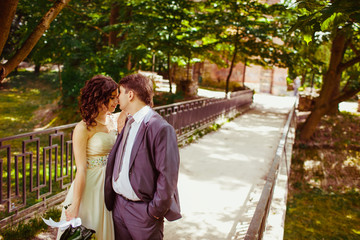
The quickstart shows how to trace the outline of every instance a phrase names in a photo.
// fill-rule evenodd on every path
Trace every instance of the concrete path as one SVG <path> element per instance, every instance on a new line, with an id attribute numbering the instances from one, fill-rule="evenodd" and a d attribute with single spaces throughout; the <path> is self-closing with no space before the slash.
<path id="1" fill-rule="evenodd" d="M 186 239 L 217 239 L 242 239 L 245 234 L 263 187 L 269 169 L 281 136 L 281 130 L 285 123 L 288 112 L 294 103 L 295 97 L 280 97 L 263 94 L 255 94 L 253 106 L 249 111 L 230 122 L 226 123 L 217 131 L 206 135 L 197 142 L 180 149 L 181 167 L 180 165 L 179 186 L 180 202 L 182 209 L 183 218 L 173 222 L 165 222 L 165 240 Z"/>

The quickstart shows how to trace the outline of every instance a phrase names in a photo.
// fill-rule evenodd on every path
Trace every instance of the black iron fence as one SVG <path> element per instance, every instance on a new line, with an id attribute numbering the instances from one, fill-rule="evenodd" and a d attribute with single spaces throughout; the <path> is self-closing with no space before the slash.
<path id="1" fill-rule="evenodd" d="M 10 223 L 15 223 L 21 220 L 32 216 L 62 202 L 66 193 L 65 189 L 70 185 L 74 178 L 75 164 L 72 149 L 72 132 L 76 123 L 39 131 L 2 138 L 0 140 L 0 227 L 4 227 Z M 232 93 L 228 99 L 205 98 L 158 107 L 154 109 L 166 119 L 169 123 L 173 125 L 177 133 L 179 141 L 183 141 L 196 130 L 212 124 L 215 120 L 224 115 L 231 116 L 247 109 L 251 104 L 253 100 L 253 91 L 247 90 L 235 93 Z"/>
<path id="2" fill-rule="evenodd" d="M 280 170 L 280 166 L 285 166 L 286 171 L 285 172 L 286 180 L 290 173 L 292 149 L 295 139 L 296 119 L 296 115 L 295 110 L 296 102 L 289 113 L 287 121 L 283 129 L 282 135 L 274 158 L 269 172 L 267 176 L 267 179 L 258 203 L 246 234 L 244 240 L 255 240 L 262 239 L 266 228 L 270 223 L 267 222 L 269 212 L 272 206 L 274 190 L 276 186 L 277 180 Z M 284 213 L 278 213 L 281 214 L 286 214 Z"/>

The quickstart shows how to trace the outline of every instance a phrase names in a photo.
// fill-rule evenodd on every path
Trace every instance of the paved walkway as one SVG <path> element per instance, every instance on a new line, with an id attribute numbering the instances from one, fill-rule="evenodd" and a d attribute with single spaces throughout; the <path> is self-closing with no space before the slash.
<path id="1" fill-rule="evenodd" d="M 182 209 L 183 218 L 177 221 L 165 223 L 165 240 L 186 239 L 217 239 L 242 239 L 245 234 L 263 187 L 267 173 L 269 169 L 281 136 L 281 130 L 285 123 L 287 114 L 295 100 L 295 97 L 279 97 L 263 94 L 255 94 L 253 106 L 249 111 L 230 122 L 226 123 L 217 131 L 206 135 L 197 142 L 180 149 L 181 167 L 180 165 L 179 186 L 180 202 Z"/>

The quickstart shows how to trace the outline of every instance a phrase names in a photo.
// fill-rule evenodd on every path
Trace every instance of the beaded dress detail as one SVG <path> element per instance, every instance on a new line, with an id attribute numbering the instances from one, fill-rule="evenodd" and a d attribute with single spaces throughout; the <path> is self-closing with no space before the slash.
<path id="1" fill-rule="evenodd" d="M 111 150 L 113 145 L 115 142 L 117 134 L 117 130 L 112 130 L 108 133 L 102 132 L 98 132 L 96 133 L 89 139 L 87 147 L 87 168 L 93 169 L 93 168 L 106 166 L 107 160 L 108 155 Z"/>

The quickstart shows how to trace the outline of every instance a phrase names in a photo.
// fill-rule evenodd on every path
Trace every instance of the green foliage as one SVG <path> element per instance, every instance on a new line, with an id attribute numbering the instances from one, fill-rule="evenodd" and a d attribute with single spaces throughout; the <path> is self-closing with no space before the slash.
<path id="1" fill-rule="evenodd" d="M 126 57 L 126 52 L 122 51 L 121 49 L 107 46 L 103 46 L 103 47 L 100 52 L 99 50 L 97 53 L 94 57 L 94 61 L 96 66 L 98 66 L 98 70 L 97 72 L 102 74 L 111 76 L 117 83 L 121 78 L 130 73 L 132 73 L 132 70 L 127 70 L 122 64 L 118 64 L 121 63 Z M 136 59 L 141 59 L 141 56 L 140 58 L 136 57 Z M 143 68 L 141 69 L 145 69 L 147 68 Z M 144 66 L 143 63 L 142 66 Z"/>
<path id="2" fill-rule="evenodd" d="M 221 90 L 225 89 L 225 87 L 226 83 L 223 81 L 212 81 L 204 77 L 202 83 L 201 81 L 200 86 L 204 88 L 208 88 L 212 89 Z M 230 91 L 236 91 L 243 88 L 239 82 L 231 82 L 230 81 L 229 86 Z"/>
<path id="3" fill-rule="evenodd" d="M 134 50 L 132 53 L 135 57 L 142 56 L 142 60 L 138 61 L 141 65 L 142 69 L 151 69 L 152 62 L 151 61 L 153 55 L 157 56 L 155 69 L 159 71 L 163 69 L 169 70 L 169 65 L 175 62 L 179 65 L 183 65 L 194 58 L 194 54 L 199 51 L 198 46 L 196 42 L 199 38 L 197 33 L 198 27 L 193 24 L 194 14 L 194 2 L 185 0 L 177 1 L 161 0 L 163 1 L 145 1 L 136 1 L 136 3 L 131 4 L 132 10 L 131 20 L 125 33 L 127 37 L 121 44 L 122 48 L 130 49 L 132 45 L 132 49 L 143 50 L 143 54 L 134 54 Z M 136 39 L 142 39 L 142 42 L 134 41 Z"/>
<path id="4" fill-rule="evenodd" d="M 319 80 L 327 69 L 330 55 L 333 28 L 342 27 L 353 36 L 355 47 L 359 46 L 359 34 L 352 34 L 356 29 L 349 19 L 358 20 L 358 10 L 357 0 L 345 1 L 336 1 L 330 6 L 327 1 L 290 1 L 289 6 L 278 4 L 271 5 L 261 4 L 256 1 L 229 1 L 221 0 L 199 1 L 176 1 L 166 0 L 156 1 L 144 0 L 120 1 L 90 1 L 72 0 L 69 6 L 60 13 L 29 56 L 28 60 L 38 64 L 50 63 L 64 65 L 64 84 L 62 96 L 63 107 L 73 108 L 81 84 L 92 76 L 99 73 L 111 76 L 117 81 L 122 77 L 139 69 L 148 71 L 153 69 L 169 78 L 168 68 L 174 63 L 181 66 L 207 59 L 223 67 L 228 67 L 234 58 L 235 63 L 241 61 L 247 64 L 259 64 L 265 66 L 288 66 L 291 80 L 300 75 L 305 77 L 307 86 L 311 85 L 312 79 Z M 25 38 L 32 30 L 41 16 L 52 3 L 42 0 L 35 4 L 28 0 L 21 0 L 9 39 L 3 55 L 6 59 L 19 47 Z M 355 87 L 358 81 L 357 68 L 343 76 Z M 118 15 L 110 26 L 111 11 L 118 7 Z M 112 32 L 116 34 L 116 42 L 109 45 L 109 36 Z M 354 55 L 352 50 L 347 50 L 345 59 L 349 61 Z M 292 27 L 292 32 L 287 31 Z M 307 44 L 303 39 L 308 39 Z"/>
<path id="5" fill-rule="evenodd" d="M 226 119 L 224 122 L 220 123 L 214 123 L 207 127 L 203 129 L 199 130 L 197 130 L 190 136 L 188 138 L 185 142 L 185 145 L 191 144 L 192 143 L 206 135 L 207 134 L 216 131 L 221 128 L 222 125 L 226 122 L 231 121 L 231 119 Z"/>
<path id="6" fill-rule="evenodd" d="M 179 93 L 175 94 L 164 92 L 157 92 L 153 98 L 154 106 L 160 106 L 174 103 L 182 101 L 184 101 L 184 97 L 183 94 Z"/>
<path id="7" fill-rule="evenodd" d="M 287 51 L 280 45 L 274 43 L 273 39 L 281 33 L 277 16 L 286 9 L 280 5 L 271 6 L 259 4 L 255 1 L 226 1 L 222 0 L 200 1 L 190 1 L 186 0 L 176 1 L 167 0 L 155 1 L 146 0 L 120 1 L 90 1 L 72 0 L 68 6 L 60 13 L 40 40 L 27 59 L 37 64 L 50 63 L 64 65 L 62 103 L 64 107 L 72 108 L 77 93 L 81 84 L 90 77 L 99 73 L 111 76 L 117 81 L 122 77 L 139 69 L 146 70 L 154 69 L 168 77 L 168 71 L 171 64 L 175 63 L 179 66 L 184 66 L 190 63 L 201 61 L 206 58 L 222 66 L 226 66 L 231 58 L 234 51 L 238 55 L 236 62 L 248 59 L 248 64 L 254 63 L 264 65 L 273 64 L 284 65 L 283 61 L 278 57 Z M 28 0 L 21 0 L 7 46 L 8 51 L 3 57 L 8 58 L 32 30 L 46 9 L 50 6 L 51 2 L 42 0 L 35 4 Z M 111 12 L 118 7 L 118 15 L 110 25 Z M 109 34 L 116 32 L 116 42 L 109 45 Z"/>
<path id="8" fill-rule="evenodd" d="M 91 78 L 92 76 L 92 72 L 84 66 L 77 68 L 75 68 L 71 66 L 65 65 L 64 70 L 62 73 L 62 84 L 63 82 L 62 88 L 63 92 L 62 93 L 63 98 L 62 99 L 62 105 L 65 107 L 74 107 L 76 108 L 78 106 L 77 99 L 80 94 L 80 89 L 85 85 L 85 81 Z"/>
<path id="9" fill-rule="evenodd" d="M 294 19 L 288 24 L 293 26 L 289 30 L 288 34 L 284 35 L 284 41 L 287 45 L 295 50 L 293 56 L 288 63 L 290 76 L 293 80 L 297 75 L 305 76 L 308 82 L 315 74 L 315 78 L 322 78 L 325 74 L 329 67 L 332 42 L 339 32 L 345 32 L 348 42 L 345 48 L 344 56 L 341 62 L 343 63 L 350 62 L 351 59 L 355 65 L 358 61 L 354 61 L 357 54 L 356 52 L 360 47 L 359 35 L 360 7 L 357 0 L 341 1 L 342 0 L 328 1 L 297 0 L 296 3 L 292 2 L 289 7 L 292 11 L 293 16 L 299 15 L 297 19 Z M 355 74 L 355 70 L 350 75 L 351 69 L 347 69 L 344 73 L 342 80 L 342 86 L 352 85 L 354 88 L 354 82 L 359 82 L 359 74 Z"/>
<path id="10" fill-rule="evenodd" d="M 304 1 L 296 1 L 299 3 L 298 7 L 302 14 L 299 18 L 298 22 L 293 26 L 292 30 L 297 28 L 302 30 L 305 36 L 310 35 L 314 41 L 320 36 L 316 36 L 315 32 L 327 32 L 331 34 L 336 34 L 336 31 L 341 28 L 348 28 L 350 29 L 354 27 L 356 28 L 356 22 L 360 21 L 359 13 L 360 11 L 360 7 L 357 0 L 350 0 L 346 1 L 336 0 L 331 2 L 327 1 L 319 1 L 315 2 L 311 0 Z"/>
<path id="11" fill-rule="evenodd" d="M 264 66 L 271 65 L 283 65 L 281 57 L 286 51 L 282 45 L 275 43 L 274 38 L 278 36 L 280 32 L 278 18 L 279 13 L 287 11 L 282 5 L 274 5 L 270 6 L 259 3 L 256 1 L 235 1 L 213 0 L 211 1 L 202 1 L 200 5 L 204 12 L 200 12 L 197 17 L 197 21 L 200 27 L 200 32 L 205 33 L 202 37 L 203 46 L 211 50 L 211 54 L 204 55 L 219 64 L 222 60 L 224 66 L 228 66 L 235 53 L 236 57 L 235 62 L 243 62 L 259 64 Z"/>

